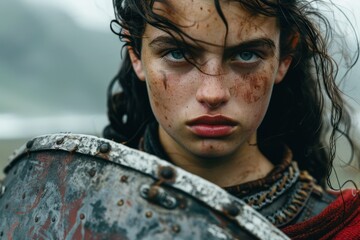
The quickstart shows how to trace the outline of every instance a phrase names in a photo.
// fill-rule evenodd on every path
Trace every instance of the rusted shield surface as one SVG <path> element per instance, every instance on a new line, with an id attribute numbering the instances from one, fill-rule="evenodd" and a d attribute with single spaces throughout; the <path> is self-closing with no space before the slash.
<path id="1" fill-rule="evenodd" d="M 281 231 L 274 227 L 261 215 L 217 186 L 155 157 L 147 154 L 104 139 L 84 135 L 59 134 L 38 137 L 30 141 L 15 154 L 10 164 L 5 170 L 7 175 L 0 188 L 0 239 L 273 239 L 288 239 Z"/>

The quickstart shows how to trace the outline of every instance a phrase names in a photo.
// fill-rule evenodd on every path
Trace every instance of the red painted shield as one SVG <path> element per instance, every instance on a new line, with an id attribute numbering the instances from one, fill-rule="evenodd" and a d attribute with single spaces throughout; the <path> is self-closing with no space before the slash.
<path id="1" fill-rule="evenodd" d="M 0 239 L 272 239 L 288 239 L 285 235 L 254 210 L 222 189 L 167 162 L 147 154 L 104 139 L 83 135 L 59 134 L 39 137 L 30 141 L 15 154 L 10 164 L 5 170 L 7 175 L 0 188 Z"/>

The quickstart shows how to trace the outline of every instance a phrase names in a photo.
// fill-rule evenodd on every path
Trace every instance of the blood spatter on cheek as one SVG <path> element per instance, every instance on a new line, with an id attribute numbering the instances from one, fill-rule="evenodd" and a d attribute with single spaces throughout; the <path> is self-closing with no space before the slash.
<path id="1" fill-rule="evenodd" d="M 173 102 L 174 96 L 173 90 L 168 82 L 168 75 L 163 71 L 161 71 L 152 75 L 148 78 L 149 90 L 149 95 L 152 107 L 153 112 L 157 119 L 159 123 L 163 126 L 167 128 L 172 128 L 173 126 L 172 113 L 173 115 L 173 109 L 177 109 L 171 105 L 175 103 Z"/>
<path id="2" fill-rule="evenodd" d="M 161 89 L 163 89 L 163 85 L 161 82 L 158 81 L 149 83 L 148 89 L 150 100 L 153 110 L 154 113 L 159 112 L 163 112 L 166 110 L 166 106 L 164 106 L 161 91 L 162 93 Z"/>
<path id="3" fill-rule="evenodd" d="M 159 100 L 158 102 L 155 98 L 155 100 L 153 100 L 155 107 L 159 108 L 160 106 Z"/>
<path id="4" fill-rule="evenodd" d="M 163 84 L 164 89 L 167 90 L 167 79 L 166 75 L 164 71 L 160 71 L 160 73 L 162 76 L 161 80 Z"/>
<path id="5" fill-rule="evenodd" d="M 245 82 L 242 95 L 245 102 L 249 103 L 249 104 L 257 102 L 265 96 L 267 96 L 269 85 L 268 83 L 269 81 L 268 77 L 259 75 L 249 75 L 245 80 Z"/>

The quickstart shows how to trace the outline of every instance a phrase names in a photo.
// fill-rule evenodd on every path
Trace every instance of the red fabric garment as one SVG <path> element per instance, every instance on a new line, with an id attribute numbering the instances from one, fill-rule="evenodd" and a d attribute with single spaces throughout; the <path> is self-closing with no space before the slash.
<path id="1" fill-rule="evenodd" d="M 323 240 L 327 239 L 346 240 L 360 240 L 360 191 L 352 190 L 346 190 L 339 194 L 337 199 L 326 208 L 318 215 L 306 221 L 280 229 L 292 239 L 318 239 Z"/>

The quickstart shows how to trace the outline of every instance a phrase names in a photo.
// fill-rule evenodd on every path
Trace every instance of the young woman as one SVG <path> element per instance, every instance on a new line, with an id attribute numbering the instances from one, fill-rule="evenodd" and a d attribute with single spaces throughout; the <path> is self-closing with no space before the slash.
<path id="1" fill-rule="evenodd" d="M 153 154 L 214 183 L 246 202 L 291 237 L 300 239 L 341 238 L 354 239 L 360 234 L 359 201 L 357 191 L 345 191 L 336 195 L 325 192 L 326 180 L 332 169 L 338 135 L 343 134 L 354 151 L 354 146 L 349 134 L 350 121 L 339 90 L 335 83 L 337 68 L 336 62 L 328 54 L 328 38 L 331 28 L 328 21 L 314 6 L 319 1 L 291 0 L 278 1 L 272 0 L 181 0 L 156 1 L 152 0 L 113 0 L 117 21 L 121 25 L 120 38 L 125 44 L 125 58 L 119 73 L 110 85 L 109 91 L 108 112 L 110 124 L 103 132 L 106 137 Z M 121 86 L 121 93 L 112 91 L 117 83 Z M 330 114 L 330 129 L 327 128 L 327 119 Z M 328 101 L 331 111 L 324 111 Z M 330 130 L 330 138 L 326 141 L 326 135 Z"/>

